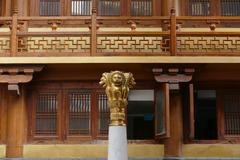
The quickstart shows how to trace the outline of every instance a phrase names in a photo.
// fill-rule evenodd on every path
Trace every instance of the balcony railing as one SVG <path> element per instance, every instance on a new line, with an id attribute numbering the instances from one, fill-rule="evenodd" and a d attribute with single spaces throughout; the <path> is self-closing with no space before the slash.
<path id="1" fill-rule="evenodd" d="M 182 16 L 176 17 L 173 12 L 171 16 L 161 17 L 120 17 L 112 17 L 98 16 L 94 13 L 90 16 L 54 17 L 19 17 L 15 15 L 11 17 L 0 17 L 0 56 L 149 56 L 184 56 L 189 55 L 194 56 L 205 55 L 240 56 L 240 31 L 237 27 L 240 23 L 240 17 L 198 17 L 191 16 L 185 17 Z"/>

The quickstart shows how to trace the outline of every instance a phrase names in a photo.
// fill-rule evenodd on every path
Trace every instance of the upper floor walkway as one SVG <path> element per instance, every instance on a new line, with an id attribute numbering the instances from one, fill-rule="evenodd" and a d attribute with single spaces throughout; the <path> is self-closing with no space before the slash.
<path id="1" fill-rule="evenodd" d="M 10 17 L 0 17 L 0 57 L 28 57 L 45 56 L 49 57 L 56 56 L 240 56 L 240 16 L 176 16 L 173 9 L 170 16 L 154 16 L 144 17 L 122 16 L 98 16 L 94 10 L 90 16 L 47 16 L 43 17 L 37 16 L 19 16 L 16 14 Z"/>

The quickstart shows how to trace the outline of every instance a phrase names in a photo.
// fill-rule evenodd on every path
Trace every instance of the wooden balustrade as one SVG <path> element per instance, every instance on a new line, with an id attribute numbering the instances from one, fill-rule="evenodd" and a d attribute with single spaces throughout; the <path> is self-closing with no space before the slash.
<path id="1" fill-rule="evenodd" d="M 193 56 L 204 55 L 221 55 L 228 56 L 235 55 L 240 55 L 240 49 L 239 45 L 240 39 L 240 30 L 236 28 L 232 32 L 231 29 L 240 24 L 240 16 L 231 17 L 223 16 L 210 16 L 206 17 L 202 16 L 176 16 L 173 10 L 170 16 L 133 17 L 125 16 L 114 16 L 112 17 L 98 16 L 94 10 L 91 16 L 45 17 L 20 17 L 15 14 L 11 17 L 0 17 L 0 29 L 5 28 L 10 28 L 10 30 L 0 31 L 0 56 L 110 56 L 137 56 L 160 55 L 164 56 L 169 55 L 174 56 L 195 55 Z M 22 30 L 23 22 L 28 22 L 28 29 Z"/>

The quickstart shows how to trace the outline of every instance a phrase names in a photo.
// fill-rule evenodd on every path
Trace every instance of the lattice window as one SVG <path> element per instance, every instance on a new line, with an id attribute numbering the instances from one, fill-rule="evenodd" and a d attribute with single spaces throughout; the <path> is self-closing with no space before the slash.
<path id="1" fill-rule="evenodd" d="M 40 0 L 40 16 L 59 16 L 60 14 L 60 10 L 61 6 L 60 4 L 60 0 Z"/>
<path id="2" fill-rule="evenodd" d="M 92 6 L 92 0 L 72 0 L 71 3 L 71 15 L 89 15 L 91 14 Z"/>
<path id="3" fill-rule="evenodd" d="M 69 130 L 68 128 L 69 135 L 86 135 L 90 134 L 91 122 L 91 115 L 90 117 L 91 109 L 91 94 L 88 92 L 73 92 L 69 94 Z"/>
<path id="4" fill-rule="evenodd" d="M 152 0 L 132 0 L 131 3 L 131 15 L 134 16 L 151 16 L 152 14 Z"/>
<path id="5" fill-rule="evenodd" d="M 57 112 L 58 108 L 57 103 L 57 94 L 53 93 L 42 93 L 38 95 L 37 100 L 36 111 L 35 134 L 38 135 L 56 135 L 57 133 Z"/>
<path id="6" fill-rule="evenodd" d="M 99 0 L 98 5 L 98 14 L 104 16 L 116 16 L 120 15 L 120 0 Z"/>
<path id="7" fill-rule="evenodd" d="M 109 109 L 107 103 L 107 98 L 106 94 L 101 93 L 101 94 L 98 95 L 98 131 L 100 135 L 107 135 L 108 131 L 109 121 Z"/>
<path id="8" fill-rule="evenodd" d="M 194 16 L 205 16 L 210 15 L 210 0 L 189 0 L 189 15 Z"/>
<path id="9" fill-rule="evenodd" d="M 221 2 L 221 15 L 226 16 L 239 16 L 240 14 L 240 9 L 239 11 L 240 5 L 240 0 L 223 0 L 219 1 Z"/>
<path id="10" fill-rule="evenodd" d="M 224 98 L 224 112 L 225 130 L 225 134 L 228 135 L 240 135 L 240 94 L 235 94 L 233 95 L 225 95 Z"/>

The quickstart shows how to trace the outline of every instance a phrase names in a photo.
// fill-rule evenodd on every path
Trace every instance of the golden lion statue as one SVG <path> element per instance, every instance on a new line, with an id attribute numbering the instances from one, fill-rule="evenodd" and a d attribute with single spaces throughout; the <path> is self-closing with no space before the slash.
<path id="1" fill-rule="evenodd" d="M 113 71 L 109 73 L 103 73 L 102 77 L 99 83 L 100 85 L 104 87 L 108 98 L 108 105 L 110 109 L 110 125 L 125 125 L 125 107 L 126 109 L 128 103 L 127 99 L 128 99 L 129 88 L 132 88 L 134 84 L 135 86 L 135 81 L 132 74 L 130 73 L 124 73 L 120 71 Z"/>

